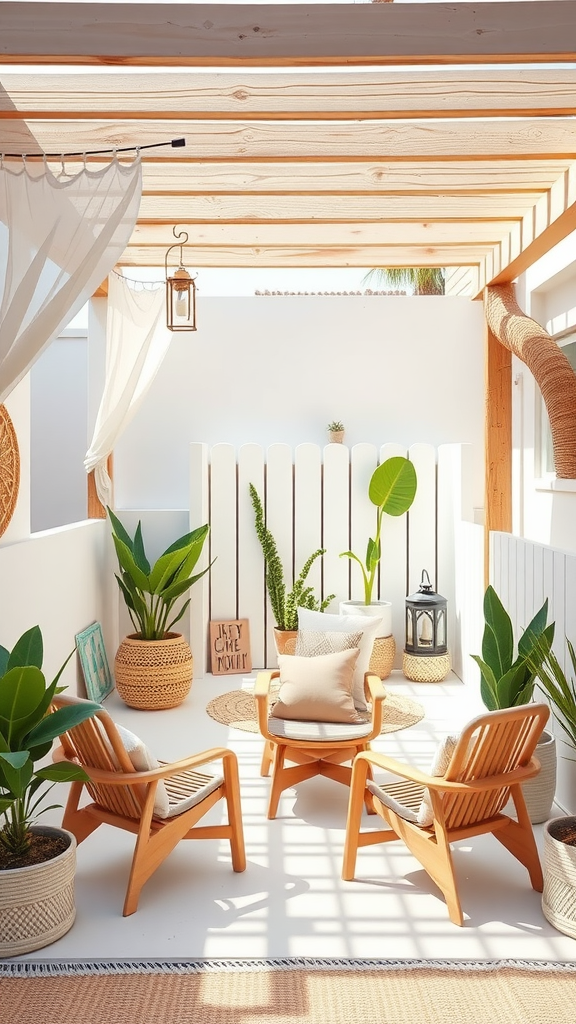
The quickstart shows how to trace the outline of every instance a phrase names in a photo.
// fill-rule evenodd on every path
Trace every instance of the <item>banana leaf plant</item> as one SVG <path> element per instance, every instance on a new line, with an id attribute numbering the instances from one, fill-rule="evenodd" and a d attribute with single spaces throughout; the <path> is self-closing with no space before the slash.
<path id="1" fill-rule="evenodd" d="M 531 701 L 538 668 L 546 650 L 550 647 L 553 639 L 555 624 L 546 625 L 548 606 L 547 599 L 526 628 L 519 640 L 517 655 L 514 657 L 514 639 L 511 619 L 493 587 L 489 585 L 485 592 L 483 606 L 485 622 L 482 645 L 482 655 L 471 655 L 481 670 L 481 698 L 488 711 L 520 706 Z M 544 645 L 540 651 L 540 644 Z"/>
<path id="2" fill-rule="evenodd" d="M 169 616 L 177 600 L 208 572 L 213 562 L 195 576 L 191 574 L 202 552 L 203 546 L 209 532 L 209 524 L 204 525 L 176 540 L 158 559 L 152 566 L 146 557 L 140 521 L 132 539 L 114 512 L 108 507 L 108 513 L 112 527 L 112 534 L 121 573 L 116 578 L 138 637 L 143 640 L 163 640 L 172 626 L 182 618 L 190 602 L 190 597 L 169 622 Z"/>
<path id="3" fill-rule="evenodd" d="M 0 645 L 0 844 L 13 859 L 25 856 L 30 848 L 32 836 L 31 827 L 39 815 L 56 806 L 39 808 L 48 793 L 57 782 L 86 781 L 88 777 L 82 768 L 65 761 L 36 768 L 36 763 L 47 757 L 54 739 L 100 710 L 100 705 L 90 702 L 49 712 L 52 700 L 59 689 L 57 685 L 64 668 L 72 654 L 68 657 L 52 682 L 48 684 L 42 671 L 43 643 L 40 628 L 36 625 L 22 635 L 11 652 Z"/>
<path id="4" fill-rule="evenodd" d="M 407 512 L 414 500 L 417 487 L 417 477 L 413 463 L 403 456 L 397 456 L 388 459 L 375 469 L 369 484 L 369 499 L 377 507 L 376 528 L 375 537 L 368 540 L 365 563 L 351 551 L 342 552 L 339 557 L 346 557 L 358 563 L 362 572 L 365 604 L 371 604 L 376 574 L 381 557 L 381 533 L 384 514 L 397 517 Z"/>

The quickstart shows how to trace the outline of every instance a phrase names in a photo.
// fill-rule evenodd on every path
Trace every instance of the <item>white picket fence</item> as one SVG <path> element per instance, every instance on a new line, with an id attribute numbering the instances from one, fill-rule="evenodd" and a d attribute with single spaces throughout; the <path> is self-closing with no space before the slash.
<path id="1" fill-rule="evenodd" d="M 190 526 L 210 522 L 210 558 L 215 560 L 209 575 L 192 590 L 190 636 L 197 664 L 209 671 L 207 645 L 209 620 L 243 618 L 249 619 L 253 668 L 276 665 L 271 612 L 265 589 L 264 562 L 255 530 L 248 485 L 253 482 L 265 506 L 267 524 L 277 542 L 289 587 L 310 554 L 321 546 L 327 553 L 314 563 L 309 579 L 319 596 L 337 595 L 329 610 L 337 612 L 340 599 L 363 599 L 361 569 L 338 554 L 350 549 L 364 559 L 368 537 L 374 534 L 376 511 L 368 497 L 368 484 L 375 466 L 393 455 L 407 455 L 415 465 L 418 481 L 417 495 L 410 511 L 400 518 L 384 517 L 380 574 L 373 597 L 393 602 L 393 629 L 400 657 L 404 641 L 405 596 L 418 588 L 423 568 L 427 570 L 434 587 L 448 599 L 449 637 L 456 672 L 462 659 L 461 645 L 462 625 L 458 592 L 466 593 L 466 584 L 456 582 L 457 568 L 470 560 L 456 555 L 462 540 L 461 526 L 474 530 L 473 576 L 482 560 L 477 548 L 478 528 L 460 521 L 472 518 L 464 473 L 466 445 L 450 444 L 436 449 L 427 444 L 415 444 L 408 449 L 392 442 L 379 447 L 365 443 L 354 446 L 302 444 L 293 449 L 285 444 L 273 444 L 266 450 L 256 444 L 242 445 L 238 450 L 231 444 L 208 445 L 192 443 L 190 466 Z"/>

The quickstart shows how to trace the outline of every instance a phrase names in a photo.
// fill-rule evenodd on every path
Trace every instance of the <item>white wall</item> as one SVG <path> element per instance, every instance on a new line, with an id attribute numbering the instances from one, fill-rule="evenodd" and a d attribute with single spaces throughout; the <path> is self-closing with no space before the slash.
<path id="1" fill-rule="evenodd" d="M 175 334 L 167 357 L 143 404 L 115 449 L 115 499 L 117 508 L 188 508 L 188 442 L 269 444 L 282 441 L 292 446 L 309 441 L 323 445 L 327 440 L 325 425 L 334 417 L 345 421 L 347 445 L 396 441 L 402 444 L 468 442 L 473 446 L 474 505 L 483 505 L 483 314 L 481 304 L 460 297 L 349 296 L 260 296 L 199 299 L 197 334 Z"/>

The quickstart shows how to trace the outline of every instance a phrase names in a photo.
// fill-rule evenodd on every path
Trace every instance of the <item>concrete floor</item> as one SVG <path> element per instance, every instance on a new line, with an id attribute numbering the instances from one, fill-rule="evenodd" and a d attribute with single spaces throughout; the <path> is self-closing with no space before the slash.
<path id="1" fill-rule="evenodd" d="M 348 789 L 324 778 L 310 780 L 284 794 L 276 821 L 265 819 L 269 782 L 258 774 L 263 741 L 257 735 L 219 725 L 205 713 L 206 704 L 215 694 L 239 687 L 250 688 L 254 677 L 230 676 L 195 679 L 188 699 L 175 710 L 142 713 L 126 707 L 114 691 L 105 703 L 114 718 L 141 736 L 160 759 L 170 760 L 217 745 L 231 746 L 239 756 L 248 867 L 241 875 L 231 871 L 227 844 L 214 841 L 181 843 L 143 889 L 138 912 L 127 919 L 120 916 L 134 837 L 104 825 L 79 847 L 76 884 L 77 918 L 72 930 L 61 940 L 22 959 L 213 958 L 307 956 L 388 958 L 576 960 L 576 941 L 556 931 L 542 915 L 540 896 L 531 889 L 526 872 L 491 835 L 454 845 L 454 856 L 466 921 L 463 929 L 452 924 L 438 890 L 400 842 L 366 848 L 358 853 L 357 880 L 344 883 L 340 877 Z M 455 676 L 438 685 L 408 683 L 400 673 L 393 673 L 386 685 L 419 701 L 427 711 L 423 721 L 407 730 L 379 738 L 373 747 L 428 768 L 437 738 L 482 711 L 477 699 Z M 535 826 L 538 842 L 542 843 L 542 826 Z"/>

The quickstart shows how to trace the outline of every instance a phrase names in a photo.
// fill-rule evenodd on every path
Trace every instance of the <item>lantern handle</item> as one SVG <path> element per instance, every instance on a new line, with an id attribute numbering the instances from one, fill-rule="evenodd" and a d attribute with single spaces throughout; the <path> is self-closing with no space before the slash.
<path id="1" fill-rule="evenodd" d="M 168 248 L 165 255 L 165 276 L 168 277 L 168 257 L 172 249 L 179 247 L 180 249 L 180 267 L 183 267 L 183 247 L 189 240 L 189 234 L 184 230 L 177 232 L 175 225 L 173 228 L 173 234 L 176 239 L 184 239 L 181 241 L 177 241 Z"/>
<path id="2" fill-rule="evenodd" d="M 421 591 L 432 590 L 432 585 L 427 570 L 423 569 L 421 577 L 420 589 Z M 425 576 L 427 582 L 425 582 Z"/>

